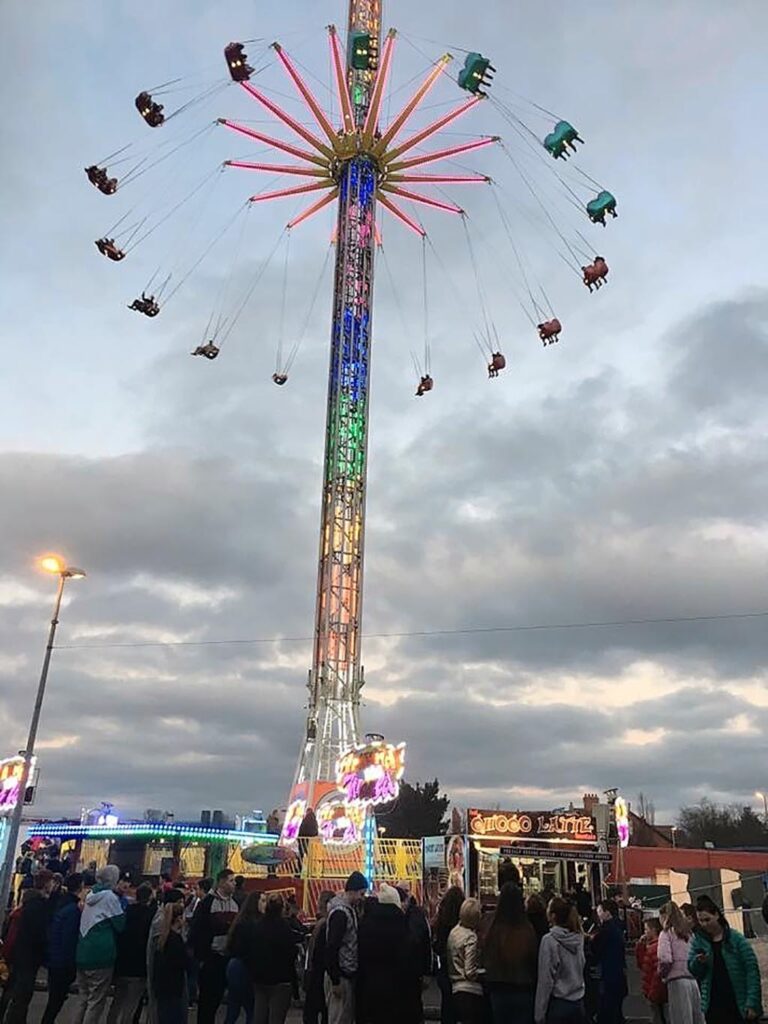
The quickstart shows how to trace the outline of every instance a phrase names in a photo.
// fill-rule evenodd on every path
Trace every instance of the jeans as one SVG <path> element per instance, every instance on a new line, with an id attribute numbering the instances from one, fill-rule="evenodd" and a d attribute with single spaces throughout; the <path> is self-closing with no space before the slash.
<path id="1" fill-rule="evenodd" d="M 627 992 L 626 983 L 606 985 L 604 981 L 601 988 L 597 1014 L 597 1024 L 624 1024 L 623 1002 Z"/>
<path id="2" fill-rule="evenodd" d="M 117 977 L 115 981 L 114 996 L 107 1019 L 107 1024 L 133 1024 L 137 1009 L 140 1005 L 146 989 L 146 979 L 142 977 Z"/>
<path id="3" fill-rule="evenodd" d="M 157 1012 L 159 1024 L 186 1024 L 188 1012 L 185 996 L 175 998 L 161 999 L 157 999 Z"/>
<path id="4" fill-rule="evenodd" d="M 254 1009 L 254 993 L 250 975 L 243 961 L 236 958 L 231 958 L 226 968 L 227 996 L 227 1010 L 225 1024 L 237 1024 L 242 1009 L 245 1013 L 246 1024 L 252 1024 Z"/>
<path id="5" fill-rule="evenodd" d="M 254 1024 L 284 1024 L 291 1004 L 292 990 L 291 982 L 269 985 L 254 985 Z"/>
<path id="6" fill-rule="evenodd" d="M 490 989 L 490 999 L 494 1024 L 533 1024 L 534 1010 L 534 991 L 516 990 L 510 987 L 499 987 Z"/>
<path id="7" fill-rule="evenodd" d="M 568 1000 L 552 997 L 547 1010 L 546 1024 L 585 1024 L 586 1020 L 583 1000 Z"/>
<path id="8" fill-rule="evenodd" d="M 76 977 L 76 967 L 68 967 L 48 968 L 48 1000 L 42 1017 L 41 1024 L 53 1024 L 57 1016 L 63 1007 L 69 993 L 70 988 Z"/>
<path id="9" fill-rule="evenodd" d="M 456 1014 L 455 1013 L 452 986 L 446 970 L 441 967 L 436 974 L 436 980 L 441 996 L 441 1024 L 457 1024 Z"/>
<path id="10" fill-rule="evenodd" d="M 483 1024 L 485 1017 L 485 1000 L 483 996 L 464 992 L 456 992 L 453 996 L 454 1003 L 457 1019 L 461 1024 Z"/>
<path id="11" fill-rule="evenodd" d="M 80 994 L 80 1001 L 73 1018 L 72 1024 L 101 1024 L 109 994 L 113 973 L 113 967 L 105 968 L 84 970 L 80 968 L 77 972 L 77 981 Z"/>
<path id="12" fill-rule="evenodd" d="M 216 1014 L 221 1003 L 226 987 L 226 978 L 227 960 L 224 956 L 211 952 L 202 963 L 199 976 L 199 986 L 197 1024 L 215 1024 Z"/>
<path id="13" fill-rule="evenodd" d="M 35 982 L 37 973 L 37 967 L 14 967 L 10 1000 L 5 1017 L 6 1024 L 26 1024 L 27 1012 L 34 993 Z"/>
<path id="14" fill-rule="evenodd" d="M 330 977 L 325 976 L 325 992 L 328 1011 L 328 1018 L 329 1024 L 355 1024 L 355 981 L 349 978 L 341 977 L 338 995 L 334 993 Z"/>

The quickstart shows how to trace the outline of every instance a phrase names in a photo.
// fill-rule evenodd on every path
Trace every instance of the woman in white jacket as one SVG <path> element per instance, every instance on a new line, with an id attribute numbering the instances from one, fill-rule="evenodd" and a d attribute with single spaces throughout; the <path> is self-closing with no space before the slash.
<path id="1" fill-rule="evenodd" d="M 688 969 L 688 956 L 691 927 L 681 910 L 674 902 L 669 902 L 660 909 L 662 932 L 659 939 L 657 952 L 660 976 L 667 983 L 669 1024 L 702 1024 L 703 1020 L 699 986 Z"/>
<path id="2" fill-rule="evenodd" d="M 466 899 L 460 909 L 459 923 L 450 932 L 447 943 L 448 972 L 452 987 L 454 1005 L 457 1021 L 461 1024 L 481 1024 L 484 1017 L 485 1000 L 482 984 L 480 980 L 480 958 L 477 932 L 481 921 L 481 905 L 478 899 Z"/>

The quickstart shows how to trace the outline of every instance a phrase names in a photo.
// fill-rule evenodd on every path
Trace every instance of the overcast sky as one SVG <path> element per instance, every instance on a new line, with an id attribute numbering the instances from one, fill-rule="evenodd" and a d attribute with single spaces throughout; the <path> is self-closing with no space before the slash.
<path id="1" fill-rule="evenodd" d="M 520 96 L 572 121 L 586 141 L 577 164 L 618 196 L 620 217 L 603 229 L 579 218 L 549 166 L 510 126 L 497 101 L 451 127 L 446 146 L 476 133 L 502 134 L 566 238 L 578 228 L 611 267 L 608 286 L 591 296 L 557 253 L 564 248 L 501 148 L 469 153 L 459 164 L 492 176 L 534 287 L 542 286 L 565 327 L 560 344 L 543 350 L 517 299 L 526 292 L 490 186 L 446 189 L 465 208 L 487 310 L 498 328 L 509 369 L 490 383 L 473 337 L 484 317 L 461 220 L 418 210 L 440 257 L 426 256 L 434 392 L 417 402 L 412 355 L 424 352 L 420 241 L 390 219 L 383 222 L 386 263 L 380 257 L 376 285 L 365 608 L 366 633 L 440 633 L 365 641 L 364 727 L 407 742 L 411 781 L 435 776 L 458 805 L 547 808 L 611 786 L 651 796 L 664 817 L 703 796 L 746 804 L 765 786 L 766 620 L 760 618 L 524 632 L 447 633 L 459 629 L 767 612 L 768 324 L 765 98 L 768 10 L 761 1 L 670 0 L 597 2 L 486 0 L 480 25 L 472 3 L 389 0 L 384 22 L 401 30 L 387 116 L 396 113 L 432 60 L 448 49 L 486 52 L 499 70 L 491 94 L 542 136 L 552 121 Z M 288 259 L 286 345 L 299 337 L 318 281 L 322 289 L 287 388 L 271 384 L 280 325 L 284 241 L 215 363 L 189 357 L 214 309 L 244 292 L 302 202 L 257 203 L 221 241 L 153 322 L 124 308 L 157 270 L 181 280 L 208 242 L 269 179 L 230 168 L 117 265 L 100 258 L 92 242 L 126 213 L 151 225 L 225 159 L 266 153 L 216 127 L 111 198 L 88 185 L 82 168 L 131 142 L 139 154 L 224 116 L 267 124 L 267 115 L 234 86 L 152 133 L 132 106 L 136 92 L 182 75 L 204 84 L 225 74 L 221 49 L 231 39 L 251 39 L 254 56 L 279 38 L 328 103 L 326 24 L 346 22 L 341 0 L 163 0 L 147 7 L 122 0 L 40 0 L 2 7 L 0 35 L 0 261 L 4 364 L 0 422 L 0 730 L 6 755 L 24 746 L 54 587 L 33 568 L 36 554 L 57 549 L 90 574 L 68 590 L 38 743 L 42 772 L 37 811 L 68 816 L 104 798 L 125 817 L 158 806 L 192 818 L 205 806 L 239 812 L 285 804 L 301 737 L 314 603 L 331 279 L 321 276 L 333 219 L 322 215 L 293 233 Z M 258 81 L 296 116 L 307 121 L 280 69 L 269 65 Z M 448 110 L 463 97 L 446 77 L 415 124 Z M 166 97 L 167 111 L 195 94 L 193 89 Z"/>

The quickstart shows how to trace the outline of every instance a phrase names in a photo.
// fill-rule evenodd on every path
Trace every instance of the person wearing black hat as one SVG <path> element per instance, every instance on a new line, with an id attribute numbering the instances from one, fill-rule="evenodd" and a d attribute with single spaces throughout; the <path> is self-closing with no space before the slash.
<path id="1" fill-rule="evenodd" d="M 355 985 L 358 968 L 358 919 L 357 910 L 370 886 L 362 872 L 354 871 L 347 880 L 344 892 L 338 895 L 329 903 L 326 936 L 326 996 L 329 1024 L 355 1024 Z"/>

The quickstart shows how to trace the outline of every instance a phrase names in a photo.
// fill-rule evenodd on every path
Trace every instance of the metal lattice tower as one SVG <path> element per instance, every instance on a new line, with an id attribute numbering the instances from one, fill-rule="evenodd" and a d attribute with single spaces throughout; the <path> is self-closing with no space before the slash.
<path id="1" fill-rule="evenodd" d="M 369 155 L 354 155 L 344 165 L 338 178 L 339 194 L 336 259 L 327 408 L 324 473 L 313 663 L 308 682 L 309 695 L 306 734 L 297 767 L 291 798 L 301 795 L 310 806 L 335 785 L 335 764 L 341 751 L 359 742 L 359 698 L 363 683 L 360 644 L 362 603 L 372 311 L 375 241 L 376 165 Z M 381 0 L 350 0 L 349 33 L 365 32 L 378 52 L 381 44 Z M 347 76 L 356 130 L 362 131 L 371 100 L 375 72 L 350 69 Z"/>

